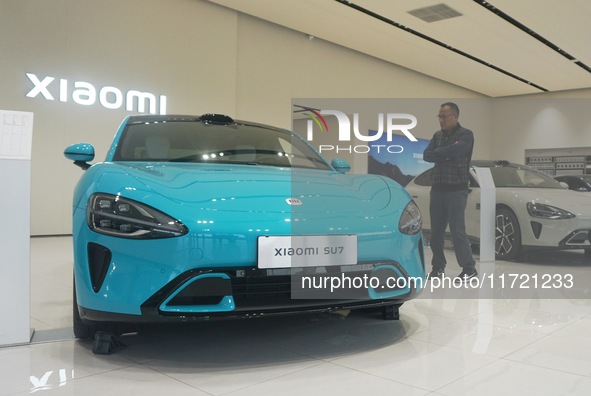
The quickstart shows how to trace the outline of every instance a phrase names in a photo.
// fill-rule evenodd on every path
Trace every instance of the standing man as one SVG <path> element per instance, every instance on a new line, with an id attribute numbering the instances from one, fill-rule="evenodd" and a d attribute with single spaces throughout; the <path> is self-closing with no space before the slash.
<path id="1" fill-rule="evenodd" d="M 446 227 L 449 225 L 457 262 L 463 270 L 457 278 L 461 281 L 465 281 L 477 275 L 469 241 L 465 229 L 465 212 L 469 183 L 469 172 L 474 142 L 474 136 L 472 131 L 461 126 L 458 121 L 459 115 L 459 109 L 456 103 L 447 102 L 441 105 L 438 116 L 441 129 L 436 132 L 424 152 L 423 159 L 434 164 L 432 175 L 432 186 L 430 195 L 431 241 L 432 257 L 432 271 L 428 277 L 443 277 L 447 260 L 444 254 L 444 243 Z"/>

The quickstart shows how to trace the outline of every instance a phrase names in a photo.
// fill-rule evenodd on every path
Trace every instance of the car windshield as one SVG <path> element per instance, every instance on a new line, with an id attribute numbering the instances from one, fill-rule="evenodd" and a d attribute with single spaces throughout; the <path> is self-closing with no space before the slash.
<path id="1" fill-rule="evenodd" d="M 193 119 L 188 120 L 133 123 L 127 126 L 122 134 L 113 158 L 114 161 L 179 162 L 223 163 L 323 169 L 330 170 L 329 165 L 308 145 L 299 137 L 286 131 L 277 130 L 255 125 L 231 124 L 227 125 L 209 124 Z"/>
<path id="2" fill-rule="evenodd" d="M 496 187 L 532 188 L 545 188 L 564 189 L 560 183 L 554 179 L 542 173 L 528 167 L 514 166 L 499 166 L 490 168 L 493 179 Z"/>

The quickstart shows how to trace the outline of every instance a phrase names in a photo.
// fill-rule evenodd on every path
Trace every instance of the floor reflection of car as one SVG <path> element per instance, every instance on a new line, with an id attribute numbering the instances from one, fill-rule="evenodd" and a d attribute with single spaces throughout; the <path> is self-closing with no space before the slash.
<path id="1" fill-rule="evenodd" d="M 485 167 L 490 169 L 496 188 L 496 221 L 495 250 L 497 259 L 511 260 L 517 258 L 525 247 L 564 249 L 584 249 L 586 256 L 591 256 L 591 244 L 589 240 L 591 229 L 591 197 L 569 190 L 551 177 L 529 167 L 504 161 L 472 161 L 470 186 L 466 211 L 466 230 L 472 243 L 479 244 L 480 226 L 480 190 L 474 167 Z M 429 202 L 432 168 L 417 176 L 406 187 L 421 210 L 423 218 L 423 228 L 427 235 L 430 229 Z"/>
<path id="2" fill-rule="evenodd" d="M 591 192 L 591 174 L 581 174 L 579 175 L 567 175 L 555 176 L 555 179 L 560 182 L 567 184 L 569 189 L 572 190 L 582 192 Z"/>

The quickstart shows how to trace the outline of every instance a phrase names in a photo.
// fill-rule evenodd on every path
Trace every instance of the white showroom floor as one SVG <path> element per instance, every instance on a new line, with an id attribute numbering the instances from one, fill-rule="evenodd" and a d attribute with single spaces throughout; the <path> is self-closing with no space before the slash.
<path id="1" fill-rule="evenodd" d="M 71 330 L 72 261 L 70 237 L 32 238 L 31 275 L 31 325 L 36 330 L 31 345 L 0 348 L 0 396 L 29 394 L 54 395 L 216 395 L 484 395 L 591 395 L 591 299 L 548 299 L 541 295 L 533 298 L 443 299 L 436 296 L 415 299 L 401 307 L 401 321 L 385 321 L 369 314 L 346 312 L 245 320 L 206 322 L 183 327 L 157 328 L 120 338 L 128 347 L 109 355 L 93 355 L 91 342 L 74 341 Z M 589 272 L 591 265 L 585 263 L 580 252 L 539 253 L 519 263 L 496 263 L 506 273 L 550 271 L 559 266 L 568 270 Z M 449 275 L 459 272 L 451 251 L 447 251 Z"/>

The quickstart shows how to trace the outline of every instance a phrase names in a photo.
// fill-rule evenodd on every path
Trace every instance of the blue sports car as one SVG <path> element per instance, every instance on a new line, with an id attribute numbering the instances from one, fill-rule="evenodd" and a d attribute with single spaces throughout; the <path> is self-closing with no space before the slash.
<path id="1" fill-rule="evenodd" d="M 234 120 L 226 115 L 207 114 L 202 116 L 166 115 L 129 116 L 121 124 L 104 162 L 89 164 L 94 158 L 94 147 L 86 142 L 66 147 L 64 155 L 85 171 L 74 191 L 73 208 L 74 272 L 74 329 L 76 338 L 91 338 L 98 331 L 121 333 L 131 324 L 279 314 L 368 308 L 381 310 L 386 319 L 397 319 L 399 306 L 422 291 L 425 272 L 420 212 L 408 193 L 393 180 L 375 175 L 347 175 L 349 163 L 338 159 L 328 163 L 305 141 L 289 131 L 254 123 Z"/>

